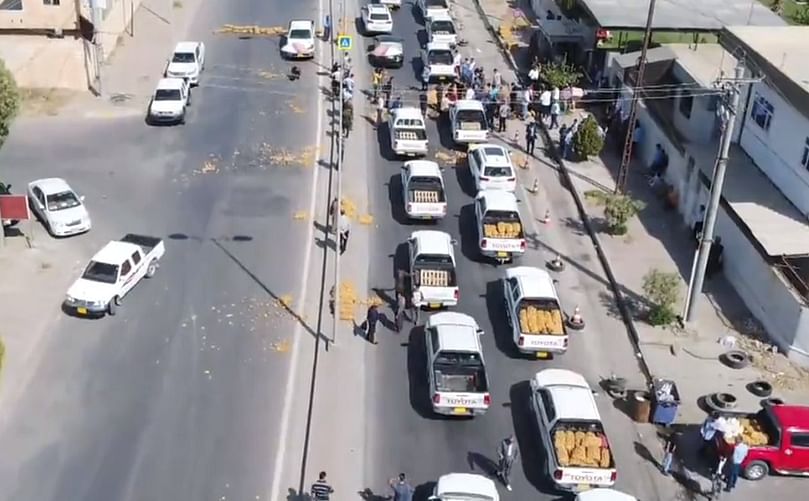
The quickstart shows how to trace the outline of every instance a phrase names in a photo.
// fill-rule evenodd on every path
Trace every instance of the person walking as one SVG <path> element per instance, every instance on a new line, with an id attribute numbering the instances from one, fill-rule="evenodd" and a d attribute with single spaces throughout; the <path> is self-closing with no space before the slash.
<path id="1" fill-rule="evenodd" d="M 341 256 L 346 250 L 349 237 L 350 233 L 350 222 L 348 218 L 345 213 L 345 210 L 341 209 L 340 213 L 339 226 L 339 251 Z"/>
<path id="2" fill-rule="evenodd" d="M 331 34 L 331 19 L 330 15 L 326 14 L 324 19 L 323 26 L 323 40 L 328 42 L 330 40 Z"/>
<path id="3" fill-rule="evenodd" d="M 535 146 L 537 135 L 537 125 L 535 121 L 531 120 L 526 124 L 525 136 L 526 144 L 526 151 L 530 156 L 534 157 Z"/>
<path id="4" fill-rule="evenodd" d="M 342 132 L 344 137 L 348 138 L 353 126 L 353 106 L 344 106 L 342 114 Z"/>
<path id="5" fill-rule="evenodd" d="M 413 501 L 414 489 L 407 481 L 405 473 L 400 473 L 397 479 L 392 478 L 389 482 L 393 495 L 393 501 Z"/>
<path id="6" fill-rule="evenodd" d="M 678 433 L 672 433 L 666 437 L 664 444 L 664 455 L 661 464 L 661 470 L 664 475 L 668 476 L 670 473 L 674 455 L 677 448 Z"/>
<path id="7" fill-rule="evenodd" d="M 546 88 L 541 91 L 539 98 L 540 112 L 540 119 L 545 120 L 549 115 L 552 102 L 552 92 Z"/>
<path id="8" fill-rule="evenodd" d="M 430 78 L 430 70 L 428 65 L 424 65 L 421 75 L 421 80 L 422 86 L 421 88 L 422 92 L 427 92 Z"/>
<path id="9" fill-rule="evenodd" d="M 559 101 L 553 101 L 550 107 L 550 124 L 549 129 L 551 130 L 555 128 L 559 127 L 558 119 L 561 111 L 561 107 Z"/>
<path id="10" fill-rule="evenodd" d="M 396 331 L 400 333 L 405 317 L 405 311 L 407 307 L 406 285 L 407 279 L 410 275 L 409 273 L 404 270 L 398 270 L 396 275 L 395 292 L 396 305 L 395 316 Z"/>
<path id="11" fill-rule="evenodd" d="M 726 493 L 732 491 L 735 487 L 741 472 L 742 464 L 749 452 L 749 447 L 740 437 L 735 438 L 735 446 L 732 453 L 727 482 L 725 489 Z"/>
<path id="12" fill-rule="evenodd" d="M 380 314 L 376 305 L 372 304 L 368 309 L 366 315 L 366 319 L 363 325 L 363 329 L 365 332 L 365 336 L 368 341 L 373 344 L 379 344 L 376 340 L 376 329 Z"/>
<path id="13" fill-rule="evenodd" d="M 510 108 L 507 102 L 503 100 L 500 105 L 499 109 L 498 118 L 498 125 L 497 132 L 501 133 L 506 132 L 506 122 L 509 116 Z"/>
<path id="14" fill-rule="evenodd" d="M 712 412 L 703 422 L 700 428 L 700 434 L 702 439 L 702 443 L 698 453 L 705 458 L 710 451 L 712 451 L 714 439 L 717 431 L 717 426 L 716 422 L 719 416 L 718 412 Z"/>
<path id="15" fill-rule="evenodd" d="M 390 75 L 383 85 L 382 89 L 385 101 L 386 107 L 390 107 L 390 101 L 393 90 L 393 75 Z"/>
<path id="16" fill-rule="evenodd" d="M 383 122 L 385 107 L 386 100 L 381 94 L 376 97 L 376 127 L 379 128 Z"/>
<path id="17" fill-rule="evenodd" d="M 318 480 L 313 483 L 310 489 L 313 501 L 330 501 L 330 495 L 335 491 L 327 481 L 326 477 L 327 475 L 325 471 L 321 471 L 319 474 Z"/>
<path id="18" fill-rule="evenodd" d="M 492 86 L 496 88 L 502 86 L 503 82 L 502 76 L 496 68 L 493 70 L 492 79 Z"/>
<path id="19" fill-rule="evenodd" d="M 379 94 L 380 89 L 383 83 L 384 73 L 382 68 L 374 68 L 372 75 L 372 101 L 375 102 Z"/>
<path id="20" fill-rule="evenodd" d="M 421 308 L 420 306 L 423 299 L 422 293 L 416 289 L 413 293 L 411 304 L 413 311 L 412 316 L 412 320 L 414 325 L 418 325 L 420 316 Z"/>
<path id="21" fill-rule="evenodd" d="M 501 441 L 498 450 L 498 475 L 508 490 L 512 490 L 510 483 L 510 473 L 514 463 L 518 456 L 518 450 L 516 441 L 513 434 L 512 434 Z"/>

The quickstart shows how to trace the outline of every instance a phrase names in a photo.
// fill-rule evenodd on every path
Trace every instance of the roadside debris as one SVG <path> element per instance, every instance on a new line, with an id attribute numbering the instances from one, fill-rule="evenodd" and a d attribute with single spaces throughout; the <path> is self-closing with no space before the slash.
<path id="1" fill-rule="evenodd" d="M 242 25 L 226 24 L 214 31 L 215 34 L 245 35 L 254 36 L 269 36 L 267 37 L 281 36 L 286 33 L 286 29 L 282 26 L 273 26 L 269 27 L 254 25 Z"/>

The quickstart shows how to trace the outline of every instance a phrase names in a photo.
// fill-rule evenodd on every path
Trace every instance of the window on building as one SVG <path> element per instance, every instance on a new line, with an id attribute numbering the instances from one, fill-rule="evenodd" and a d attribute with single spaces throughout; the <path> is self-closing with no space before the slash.
<path id="1" fill-rule="evenodd" d="M 774 109 L 771 103 L 758 93 L 756 93 L 754 99 L 750 115 L 754 122 L 760 126 L 763 130 L 768 131 L 770 127 L 772 118 L 774 113 Z"/>
<path id="2" fill-rule="evenodd" d="M 679 109 L 682 114 L 688 119 L 690 119 L 693 105 L 693 96 L 686 93 L 686 91 L 681 91 L 679 98 Z"/>
<path id="3" fill-rule="evenodd" d="M 801 161 L 802 166 L 808 170 L 809 170 L 809 138 L 808 136 L 805 140 L 805 144 L 804 145 L 802 154 Z"/>
<path id="4" fill-rule="evenodd" d="M 22 0 L 0 0 L 0 11 L 18 11 L 22 10 Z"/>
<path id="5" fill-rule="evenodd" d="M 58 6 L 60 5 L 60 0 L 43 0 L 43 4 L 47 5 Z"/>

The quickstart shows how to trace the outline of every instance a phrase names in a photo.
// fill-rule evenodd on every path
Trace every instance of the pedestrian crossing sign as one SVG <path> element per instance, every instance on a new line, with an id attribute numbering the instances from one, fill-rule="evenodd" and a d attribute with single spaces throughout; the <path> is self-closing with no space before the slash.
<path id="1" fill-rule="evenodd" d="M 339 35 L 337 41 L 338 39 L 338 46 L 339 50 L 343 51 L 347 51 L 351 50 L 352 46 L 352 40 L 351 36 L 345 35 Z"/>

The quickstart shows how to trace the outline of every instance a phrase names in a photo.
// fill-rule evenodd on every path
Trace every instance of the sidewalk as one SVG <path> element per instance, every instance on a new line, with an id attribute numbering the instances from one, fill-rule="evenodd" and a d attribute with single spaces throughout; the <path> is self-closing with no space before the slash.
<path id="1" fill-rule="evenodd" d="M 683 300 L 694 254 L 690 231 L 676 212 L 667 210 L 649 188 L 641 166 L 632 163 L 627 190 L 636 198 L 646 203 L 646 208 L 630 222 L 628 235 L 616 238 L 599 231 L 596 238 L 608 261 L 624 298 L 633 314 L 633 325 L 638 334 L 642 354 L 653 375 L 676 380 L 682 399 L 678 423 L 699 424 L 706 415 L 700 406 L 700 397 L 713 392 L 732 392 L 738 399 L 738 409 L 756 409 L 760 399 L 747 391 L 745 385 L 760 378 L 771 381 L 775 389 L 773 395 L 793 403 L 807 403 L 809 383 L 806 373 L 796 369 L 782 356 L 766 352 L 766 346 L 752 339 L 751 334 L 763 339 L 764 334 L 729 283 L 721 275 L 706 281 L 705 294 L 699 304 L 696 324 L 680 331 L 652 327 L 638 318 L 642 304 L 642 278 L 651 268 L 680 273 Z M 584 162 L 565 162 L 575 191 L 583 201 L 588 218 L 596 227 L 603 218 L 603 209 L 585 200 L 584 193 L 590 190 L 613 191 L 623 141 L 616 147 L 607 146 L 601 157 Z M 756 483 L 742 482 L 737 492 L 744 499 L 760 499 L 776 487 L 780 495 L 798 497 L 800 479 L 773 477 Z M 475 0 L 494 28 L 514 17 L 514 10 L 522 10 L 526 18 L 536 23 L 527 1 Z M 548 145 L 521 175 L 523 186 L 529 186 L 533 179 L 553 175 L 558 168 L 555 144 L 558 140 L 558 131 L 548 131 L 555 145 Z M 753 366 L 740 370 L 729 369 L 717 359 L 724 350 L 716 341 L 727 335 L 736 336 L 741 347 L 755 356 Z M 693 492 L 696 483 L 706 484 L 701 465 L 695 459 L 691 442 L 681 444 L 682 462 L 688 466 L 679 482 Z M 658 474 L 655 479 L 660 491 L 671 492 L 673 481 Z M 659 441 L 644 441 L 652 456 L 660 457 L 662 452 Z M 564 116 L 560 121 L 568 125 L 577 117 L 580 121 L 587 112 L 577 111 Z M 565 221 L 569 231 L 582 231 L 580 221 Z M 525 52 L 518 49 L 516 53 L 519 60 Z"/>

